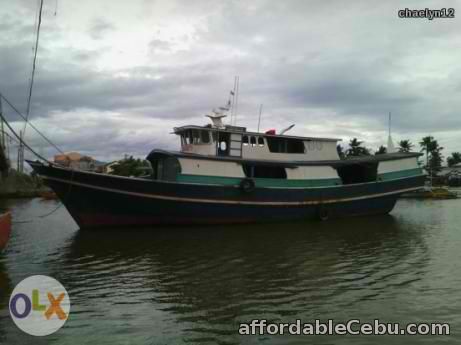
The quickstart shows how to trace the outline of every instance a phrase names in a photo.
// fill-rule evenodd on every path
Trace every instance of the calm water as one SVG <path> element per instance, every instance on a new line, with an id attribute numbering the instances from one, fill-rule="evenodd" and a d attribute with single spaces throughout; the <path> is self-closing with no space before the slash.
<path id="1" fill-rule="evenodd" d="M 34 218 L 55 209 L 57 202 L 36 199 L 9 202 L 15 221 L 34 221 L 14 224 L 12 238 L 6 251 L 0 254 L 0 344 L 256 344 L 403 344 L 430 343 L 459 344 L 461 340 L 461 200 L 433 201 L 401 200 L 390 216 L 363 218 L 336 221 L 267 225 L 174 228 L 130 229 L 107 231 L 79 231 L 63 207 L 47 218 Z M 353 318 L 369 321 L 377 318 L 384 322 L 450 322 L 452 335 L 435 337 L 427 336 L 238 336 L 238 323 L 262 318 L 277 322 L 287 322 L 299 319 L 309 322 L 315 319 L 343 321 Z M 49 275 L 59 280 L 69 292 L 72 305 L 69 319 L 64 327 L 50 337 L 38 338 L 26 335 L 15 326 L 9 316 L 7 305 L 11 291 L 19 281 L 33 274 Z"/>

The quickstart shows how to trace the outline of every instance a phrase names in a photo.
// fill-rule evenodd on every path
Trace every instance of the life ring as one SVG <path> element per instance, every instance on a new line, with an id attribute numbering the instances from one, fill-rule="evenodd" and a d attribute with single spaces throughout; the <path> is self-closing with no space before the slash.
<path id="1" fill-rule="evenodd" d="M 328 208 L 324 205 L 319 205 L 319 206 L 317 210 L 317 216 L 319 220 L 324 221 L 328 220 L 329 216 L 329 212 Z"/>
<path id="2" fill-rule="evenodd" d="M 255 183 L 253 179 L 249 178 L 244 178 L 240 183 L 240 188 L 242 192 L 246 193 L 250 193 L 254 191 L 255 187 Z"/>

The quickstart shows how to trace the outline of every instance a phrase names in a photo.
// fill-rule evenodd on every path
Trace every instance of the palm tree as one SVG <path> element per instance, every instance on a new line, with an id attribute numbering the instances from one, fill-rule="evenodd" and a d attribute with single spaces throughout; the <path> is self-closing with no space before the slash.
<path id="1" fill-rule="evenodd" d="M 399 146 L 398 151 L 403 153 L 407 153 L 412 151 L 410 150 L 415 146 L 409 141 L 411 140 L 401 140 L 398 144 Z"/>
<path id="2" fill-rule="evenodd" d="M 443 158 L 441 152 L 444 149 L 438 143 L 432 136 L 426 136 L 420 141 L 421 151 L 426 153 L 426 164 L 424 168 L 429 172 L 431 176 L 434 171 L 436 173 L 441 170 L 441 165 Z"/>
<path id="3" fill-rule="evenodd" d="M 381 145 L 375 153 L 375 155 L 384 154 L 388 153 L 387 152 L 387 148 L 382 145 Z"/>
<path id="4" fill-rule="evenodd" d="M 358 140 L 357 138 L 354 138 L 350 140 L 349 145 L 350 147 L 346 152 L 347 157 L 354 156 L 359 156 L 370 155 L 370 150 L 362 146 L 363 142 Z"/>
<path id="5" fill-rule="evenodd" d="M 438 147 L 438 144 L 434 137 L 430 136 L 425 136 L 427 137 L 423 137 L 419 144 L 421 147 L 421 152 L 425 152 L 427 154 L 433 151 Z"/>
<path id="6" fill-rule="evenodd" d="M 453 152 L 450 154 L 452 155 L 447 158 L 447 163 L 449 167 L 450 167 L 461 162 L 461 153 L 459 152 Z"/>

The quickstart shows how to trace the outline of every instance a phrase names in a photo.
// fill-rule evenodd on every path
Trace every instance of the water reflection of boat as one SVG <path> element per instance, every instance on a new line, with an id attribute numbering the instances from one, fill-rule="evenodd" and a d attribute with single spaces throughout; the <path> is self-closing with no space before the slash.
<path id="1" fill-rule="evenodd" d="M 85 172 L 49 164 L 28 161 L 31 166 L 57 194 L 81 228 L 90 227 L 163 224 L 209 224 L 246 223 L 308 219 L 323 219 L 362 215 L 386 214 L 392 210 L 400 194 L 421 188 L 425 178 L 417 163 L 420 153 L 393 153 L 349 159 L 340 159 L 336 149 L 338 139 L 289 136 L 271 131 L 260 133 L 247 131 L 245 127 L 222 125 L 222 115 L 211 116 L 213 123 L 206 126 L 185 126 L 173 129 L 181 141 L 181 152 L 154 150 L 146 157 L 152 167 L 152 175 L 147 178 L 130 178 Z"/>
<path id="2" fill-rule="evenodd" d="M 0 250 L 2 250 L 6 245 L 8 241 L 10 235 L 11 229 L 11 215 L 9 212 L 5 212 L 7 213 L 0 214 Z"/>
<path id="3" fill-rule="evenodd" d="M 420 278 L 422 269 L 427 262 L 427 250 L 417 231 L 409 227 L 403 228 L 393 216 L 378 216 L 317 223 L 314 227 L 305 222 L 284 224 L 207 227 L 167 229 L 161 228 L 154 232 L 149 229 L 137 231 L 127 238 L 127 229 L 104 231 L 79 231 L 63 250 L 65 263 L 59 268 L 66 272 L 66 284 L 79 300 L 84 301 L 96 295 L 108 298 L 116 291 L 118 303 L 123 307 L 127 303 L 135 304 L 153 318 L 159 311 L 166 312 L 177 320 L 174 327 L 181 327 L 186 323 L 191 332 L 184 335 L 196 344 L 200 336 L 210 336 L 215 340 L 235 334 L 234 322 L 237 315 L 243 319 L 264 315 L 274 318 L 290 316 L 309 316 L 326 313 L 327 309 L 340 308 L 343 303 L 354 303 L 386 292 L 396 281 L 403 285 Z M 87 305 L 88 310 L 96 310 L 98 306 Z"/>

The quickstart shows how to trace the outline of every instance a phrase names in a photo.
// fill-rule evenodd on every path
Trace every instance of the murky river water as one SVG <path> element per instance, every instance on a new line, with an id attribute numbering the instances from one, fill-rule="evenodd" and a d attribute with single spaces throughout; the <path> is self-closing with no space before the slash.
<path id="1" fill-rule="evenodd" d="M 15 221 L 10 244 L 0 256 L 0 344 L 241 344 L 406 344 L 427 343 L 460 344 L 461 337 L 461 200 L 432 201 L 400 200 L 390 216 L 349 219 L 334 221 L 268 225 L 133 229 L 101 231 L 79 231 L 64 208 L 43 219 L 35 217 L 55 209 L 57 202 L 34 199 L 9 202 Z M 316 319 L 342 321 L 359 318 L 362 322 L 377 319 L 383 322 L 447 322 L 451 324 L 450 336 L 242 336 L 238 334 L 239 322 L 249 322 L 253 319 L 266 319 L 272 322 L 289 322 L 299 319 L 306 323 Z M 59 280 L 69 292 L 72 304 L 70 316 L 65 326 L 53 335 L 39 338 L 27 335 L 17 328 L 9 316 L 8 300 L 15 285 L 23 279 L 34 274 L 49 275 Z"/>

